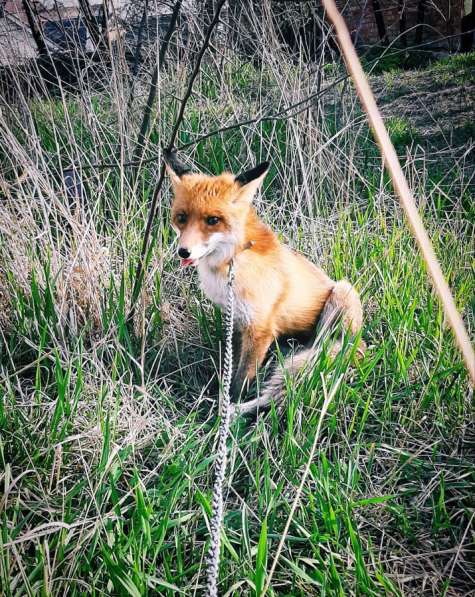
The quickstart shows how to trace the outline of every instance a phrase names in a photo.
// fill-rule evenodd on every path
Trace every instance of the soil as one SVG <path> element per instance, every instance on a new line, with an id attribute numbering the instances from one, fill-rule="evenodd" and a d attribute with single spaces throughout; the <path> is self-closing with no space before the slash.
<path id="1" fill-rule="evenodd" d="M 418 142 L 440 149 L 462 145 L 475 139 L 475 66 L 450 70 L 445 70 L 434 68 L 421 71 L 401 71 L 386 73 L 373 79 L 372 83 L 384 116 L 403 118 L 415 129 Z"/>

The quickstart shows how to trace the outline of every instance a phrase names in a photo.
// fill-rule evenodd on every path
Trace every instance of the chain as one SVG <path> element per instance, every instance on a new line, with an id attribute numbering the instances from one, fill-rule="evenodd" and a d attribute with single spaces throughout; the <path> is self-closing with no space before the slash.
<path id="1" fill-rule="evenodd" d="M 222 417 L 219 430 L 218 443 L 216 458 L 216 469 L 212 500 L 212 516 L 210 524 L 210 545 L 207 558 L 207 582 L 205 596 L 210 597 L 217 597 L 217 583 L 219 571 L 221 532 L 223 520 L 223 488 L 225 476 L 227 459 L 227 451 L 226 444 L 229 433 L 231 417 L 230 389 L 231 383 L 233 359 L 232 337 L 233 333 L 234 305 L 234 294 L 233 290 L 234 278 L 234 266 L 232 260 L 229 265 L 227 288 L 227 295 L 225 315 L 225 348 L 222 381 Z"/>

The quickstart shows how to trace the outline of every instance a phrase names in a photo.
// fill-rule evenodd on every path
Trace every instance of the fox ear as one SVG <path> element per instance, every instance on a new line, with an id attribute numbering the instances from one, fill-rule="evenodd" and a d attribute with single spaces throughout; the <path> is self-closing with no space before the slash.
<path id="1" fill-rule="evenodd" d="M 235 183 L 238 184 L 240 188 L 238 192 L 238 199 L 245 199 L 250 202 L 253 200 L 254 195 L 261 185 L 269 169 L 270 163 L 266 161 L 249 170 L 243 172 L 235 177 Z"/>
<path id="2" fill-rule="evenodd" d="M 167 172 L 171 179 L 174 185 L 179 184 L 182 176 L 191 172 L 191 169 L 181 163 L 179 159 L 177 158 L 176 151 L 164 150 L 163 155 L 166 168 Z"/>

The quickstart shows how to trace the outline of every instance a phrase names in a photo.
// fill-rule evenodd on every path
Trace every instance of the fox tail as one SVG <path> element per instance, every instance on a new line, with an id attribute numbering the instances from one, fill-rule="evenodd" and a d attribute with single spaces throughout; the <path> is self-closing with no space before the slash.
<path id="1" fill-rule="evenodd" d="M 358 294 L 354 287 L 345 279 L 335 284 L 326 302 L 319 319 L 319 325 L 322 331 L 331 330 L 332 326 L 338 321 L 342 323 L 343 332 L 348 331 L 353 335 L 357 334 L 362 326 L 363 316 L 361 302 Z M 270 378 L 265 384 L 259 397 L 255 399 L 235 406 L 236 411 L 240 414 L 249 414 L 259 409 L 268 407 L 272 401 L 279 404 L 285 396 L 285 385 L 286 375 L 293 378 L 316 358 L 320 351 L 319 346 L 314 345 L 310 348 L 304 349 L 286 358 L 282 366 L 277 366 L 271 374 Z M 334 358 L 342 348 L 342 335 L 340 339 L 336 339 L 331 346 L 330 355 Z M 363 356 L 366 348 L 365 344 L 361 339 L 357 351 L 358 356 Z"/>

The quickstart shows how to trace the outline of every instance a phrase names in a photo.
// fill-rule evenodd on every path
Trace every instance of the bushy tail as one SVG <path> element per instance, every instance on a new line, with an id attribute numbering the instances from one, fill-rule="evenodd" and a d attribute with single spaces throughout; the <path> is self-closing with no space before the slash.
<path id="1" fill-rule="evenodd" d="M 358 293 L 349 282 L 343 280 L 336 283 L 326 302 L 319 319 L 319 325 L 323 333 L 331 330 L 336 322 L 340 321 L 344 329 L 355 335 L 361 329 L 363 317 L 361 302 Z M 272 373 L 270 378 L 265 384 L 259 397 L 253 400 L 236 405 L 236 410 L 241 414 L 253 413 L 257 408 L 267 408 L 272 400 L 276 403 L 281 402 L 285 395 L 285 376 L 295 377 L 308 364 L 316 357 L 319 351 L 319 347 L 314 345 L 288 357 L 282 367 L 276 367 Z M 341 339 L 336 339 L 330 350 L 330 354 L 334 357 L 341 350 L 342 344 Z M 363 341 L 359 341 L 358 354 L 362 357 L 366 347 Z"/>

